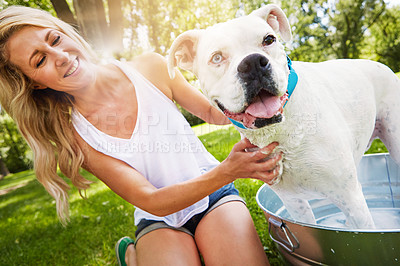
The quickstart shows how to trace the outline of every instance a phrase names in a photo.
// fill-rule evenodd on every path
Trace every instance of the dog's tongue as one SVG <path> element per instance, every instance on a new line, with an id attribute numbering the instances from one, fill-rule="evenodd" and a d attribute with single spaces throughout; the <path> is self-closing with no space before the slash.
<path id="1" fill-rule="evenodd" d="M 224 111 L 224 114 L 228 117 L 234 120 L 241 122 L 248 128 L 252 128 L 257 118 L 270 118 L 277 114 L 279 110 L 282 111 L 283 105 L 286 101 L 288 95 L 286 94 L 280 97 L 278 96 L 274 96 L 269 93 L 265 91 L 261 91 L 253 103 L 249 105 L 245 111 L 241 113 L 232 113 L 227 110 Z"/>
<path id="2" fill-rule="evenodd" d="M 270 118 L 276 114 L 279 110 L 281 108 L 282 104 L 281 100 L 279 96 L 274 96 L 267 92 L 263 90 L 259 94 L 253 103 L 249 105 L 245 111 L 245 113 L 257 118 Z"/>

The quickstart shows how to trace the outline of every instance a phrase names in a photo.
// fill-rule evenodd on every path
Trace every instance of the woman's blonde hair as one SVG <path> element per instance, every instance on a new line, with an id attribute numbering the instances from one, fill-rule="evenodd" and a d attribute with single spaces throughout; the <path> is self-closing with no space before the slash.
<path id="1" fill-rule="evenodd" d="M 80 192 L 89 187 L 90 182 L 81 176 L 79 171 L 84 159 L 83 154 L 75 138 L 70 116 L 72 106 L 74 101 L 73 97 L 65 93 L 53 90 L 49 88 L 42 90 L 34 90 L 32 81 L 14 65 L 10 63 L 7 51 L 7 41 L 10 36 L 24 27 L 31 26 L 54 29 L 62 32 L 84 48 L 94 60 L 94 54 L 87 42 L 78 34 L 72 26 L 56 18 L 47 12 L 37 9 L 19 6 L 11 6 L 0 12 L 0 104 L 18 125 L 20 131 L 33 151 L 34 157 L 34 167 L 37 178 L 56 201 L 57 214 L 64 225 L 69 219 L 68 191 L 70 187 L 57 173 L 58 166 L 62 173 L 70 179 L 74 186 L 78 188 Z"/>

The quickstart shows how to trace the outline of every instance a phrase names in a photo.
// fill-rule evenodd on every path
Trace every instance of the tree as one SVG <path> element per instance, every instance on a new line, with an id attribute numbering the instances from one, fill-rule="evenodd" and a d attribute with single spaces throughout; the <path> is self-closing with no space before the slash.
<path id="1" fill-rule="evenodd" d="M 322 61 L 332 56 L 332 52 L 324 49 L 325 44 L 319 41 L 319 36 L 323 36 L 326 29 L 325 25 L 321 25 L 321 10 L 323 7 L 325 1 L 319 0 L 289 0 L 285 1 L 277 0 L 272 2 L 281 7 L 288 18 L 292 31 L 292 41 L 285 44 L 287 53 L 289 54 L 292 60 L 311 61 L 311 62 Z M 240 13 L 248 14 L 252 11 L 259 8 L 264 5 L 270 3 L 264 0 L 248 0 L 237 4 L 242 9 Z"/>
<path id="2" fill-rule="evenodd" d="M 75 11 L 80 32 L 92 45 L 96 49 L 103 50 L 107 47 L 107 43 L 106 38 L 109 33 L 103 2 L 102 0 L 74 0 L 73 4 Z"/>
<path id="3" fill-rule="evenodd" d="M 375 23 L 385 10 L 385 4 L 384 0 L 339 0 L 333 8 L 331 8 L 329 27 L 327 29 L 326 39 L 328 47 L 332 47 L 333 51 L 336 55 L 337 58 L 359 58 L 366 31 Z"/>
<path id="4" fill-rule="evenodd" d="M 384 0 L 337 0 L 333 1 L 317 0 L 303 0 L 299 1 L 291 1 L 288 7 L 286 0 L 281 3 L 287 7 L 290 21 L 294 30 L 293 39 L 293 49 L 290 55 L 296 60 L 312 61 L 313 62 L 339 58 L 360 58 L 363 52 L 364 40 L 368 31 L 379 19 L 384 11 L 386 6 Z"/>
<path id="5" fill-rule="evenodd" d="M 16 5 L 25 6 L 42 9 L 43 10 L 51 12 L 53 14 L 55 14 L 52 5 L 49 0 L 39 0 L 35 1 L 19 0 L 10 0 L 4 1 L 0 0 L 0 10 L 8 6 Z"/>
<path id="6" fill-rule="evenodd" d="M 292 11 L 289 17 L 289 21 L 291 22 L 292 26 L 293 41 L 291 46 L 293 50 L 289 53 L 293 60 L 316 62 L 323 61 L 334 58 L 332 51 L 333 50 L 327 49 L 326 38 L 326 33 L 329 27 L 325 22 L 324 18 L 327 7 L 325 1 L 317 0 L 305 0 L 301 1 L 296 1 L 291 3 L 288 9 Z"/>
<path id="7" fill-rule="evenodd" d="M 8 169 L 1 156 L 0 157 L 0 180 L 1 180 L 6 176 L 10 174 L 9 170 Z"/>
<path id="8" fill-rule="evenodd" d="M 148 42 L 150 49 L 161 54 L 165 55 L 173 41 L 180 33 L 190 29 L 201 28 L 205 28 L 214 24 L 234 17 L 234 15 L 238 7 L 233 3 L 236 1 L 223 1 L 201 0 L 196 1 L 184 0 L 165 1 L 159 0 L 135 0 L 133 7 L 137 15 L 137 28 L 146 32 L 148 37 Z M 134 31 L 137 29 L 131 29 Z"/>
<path id="9" fill-rule="evenodd" d="M 109 43 L 113 49 L 113 52 L 116 53 L 120 54 L 123 50 L 123 43 L 122 45 L 123 33 L 124 19 L 122 9 L 123 9 L 121 0 L 108 0 L 109 20 L 109 37 L 110 43 Z"/>
<path id="10" fill-rule="evenodd" d="M 73 5 L 75 12 L 75 16 L 66 0 L 50 0 L 59 18 L 76 27 L 85 39 L 98 51 L 106 51 L 113 54 L 117 53 L 117 54 L 121 53 L 123 48 L 122 44 L 123 32 L 123 19 L 122 4 L 121 0 L 108 0 L 106 3 L 101 0 L 73 0 Z M 106 11 L 105 4 L 107 4 L 108 14 Z M 108 16 L 109 22 L 106 20 Z"/>
<path id="11" fill-rule="evenodd" d="M 28 156 L 29 147 L 19 132 L 16 125 L 12 119 L 8 115 L 4 114 L 0 116 L 0 158 L 5 164 L 9 170 L 9 171 L 14 173 L 20 171 L 29 169 L 31 166 L 31 161 Z"/>
<path id="12" fill-rule="evenodd" d="M 70 9 L 66 0 L 51 0 L 51 2 L 56 12 L 58 17 L 65 22 L 70 24 L 73 25 L 77 25 L 77 22 L 74 16 L 74 15 Z"/>
<path id="13" fill-rule="evenodd" d="M 400 72 L 400 26 L 400 6 L 395 6 L 385 10 L 381 17 L 374 25 L 371 29 L 371 37 L 366 40 L 368 40 L 367 47 L 365 53 L 371 58 L 378 61 L 383 63 L 390 67 L 394 72 Z"/>

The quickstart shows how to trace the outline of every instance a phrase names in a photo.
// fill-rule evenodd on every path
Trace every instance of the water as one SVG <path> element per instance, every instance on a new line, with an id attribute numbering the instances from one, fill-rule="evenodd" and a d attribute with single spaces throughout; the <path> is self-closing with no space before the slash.
<path id="1" fill-rule="evenodd" d="M 374 221 L 377 230 L 400 229 L 400 208 L 369 208 Z M 341 212 L 336 212 L 338 213 L 334 213 L 318 218 L 316 222 L 318 225 L 337 228 L 347 228 L 345 215 Z"/>
<path id="2" fill-rule="evenodd" d="M 400 227 L 400 167 L 392 160 L 388 154 L 375 154 L 373 155 L 364 155 L 358 168 L 358 177 L 363 189 L 363 193 L 375 224 L 377 232 L 380 230 L 393 230 L 399 233 Z M 346 224 L 346 219 L 343 213 L 327 199 L 316 199 L 309 202 L 313 210 L 317 225 L 325 227 L 344 229 L 350 228 Z M 267 186 L 263 186 L 259 191 L 257 198 L 259 206 L 264 210 L 278 217 L 292 221 L 291 217 L 279 197 Z"/>

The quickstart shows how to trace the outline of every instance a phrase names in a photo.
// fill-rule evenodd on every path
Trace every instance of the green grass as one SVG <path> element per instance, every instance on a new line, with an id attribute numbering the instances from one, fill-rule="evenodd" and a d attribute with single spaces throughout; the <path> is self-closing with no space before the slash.
<path id="1" fill-rule="evenodd" d="M 96 182 L 87 192 L 88 200 L 82 200 L 75 189 L 71 190 L 71 221 L 65 229 L 59 222 L 55 214 L 55 202 L 38 182 L 32 178 L 32 170 L 7 177 L 6 182 L 10 179 L 21 182 L 27 179 L 31 179 L 25 186 L 0 197 L 0 265 L 97 265 L 116 264 L 115 255 L 113 249 L 115 243 L 122 235 L 132 235 L 135 230 L 133 215 L 134 208 L 116 195 L 100 182 Z M 97 180 L 85 171 L 85 176 L 92 180 Z M 3 180 L 0 185 L 3 189 Z"/>
<path id="2" fill-rule="evenodd" d="M 71 189 L 70 194 L 71 222 L 64 228 L 57 219 L 55 212 L 55 202 L 37 181 L 32 171 L 27 171 L 8 176 L 0 182 L 0 190 L 9 189 L 18 185 L 25 185 L 0 196 L 0 265 L 116 265 L 116 259 L 113 246 L 119 238 L 126 235 L 133 236 L 135 231 L 133 214 L 135 208 L 123 200 L 90 174 L 86 172 L 82 173 L 94 183 L 87 192 L 87 200 L 81 199 L 76 189 Z M 234 182 L 242 197 L 246 200 L 257 230 L 261 238 L 272 265 L 280 265 L 281 261 L 275 246 L 268 237 L 268 230 L 266 221 L 262 212 L 255 200 L 256 193 L 262 182 L 244 179 Z M 240 138 L 238 132 L 232 127 L 219 127 L 216 131 L 207 124 L 194 129 L 200 134 L 207 133 L 200 136 L 206 147 L 218 160 L 223 160 L 229 153 L 232 147 Z M 376 152 L 383 151 L 381 142 L 375 141 L 369 152 Z"/>

